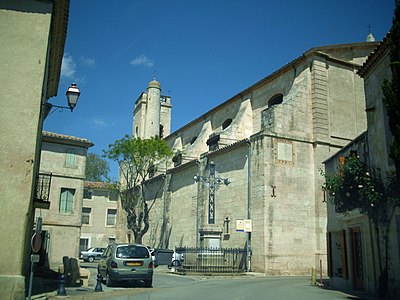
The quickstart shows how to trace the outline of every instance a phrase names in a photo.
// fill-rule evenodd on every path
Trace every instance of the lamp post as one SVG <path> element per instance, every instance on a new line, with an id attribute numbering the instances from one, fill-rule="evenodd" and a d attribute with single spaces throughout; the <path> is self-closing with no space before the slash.
<path id="1" fill-rule="evenodd" d="M 81 93 L 76 83 L 72 83 L 70 87 L 68 89 L 66 93 L 68 105 L 68 107 L 55 105 L 48 102 L 46 104 L 46 116 L 50 114 L 52 108 L 58 108 L 62 111 L 64 109 L 71 109 L 71 113 L 77 104 L 79 97 Z"/>
<path id="2" fill-rule="evenodd" d="M 221 178 L 220 174 L 216 171 L 215 163 L 212 161 L 210 161 L 208 174 L 201 176 L 197 174 L 194 177 L 195 182 L 201 182 L 201 181 L 209 184 L 209 194 L 208 217 L 208 224 L 215 224 L 215 191 L 218 190 L 219 186 L 222 184 L 226 185 L 226 186 L 230 184 L 230 182 L 228 178 Z"/>

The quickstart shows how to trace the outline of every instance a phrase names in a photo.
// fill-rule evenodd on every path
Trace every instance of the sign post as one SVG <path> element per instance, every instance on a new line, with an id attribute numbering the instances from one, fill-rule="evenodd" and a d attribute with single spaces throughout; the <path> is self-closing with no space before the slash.
<path id="1" fill-rule="evenodd" d="M 41 233 L 42 229 L 42 218 L 38 216 L 36 223 L 35 232 L 32 237 L 31 240 L 31 246 L 32 252 L 37 253 L 40 249 L 42 245 L 42 237 Z M 38 263 L 41 257 L 37 254 L 31 254 L 31 258 L 30 259 L 31 263 L 29 285 L 28 296 L 28 300 L 31 300 L 32 290 L 33 281 L 34 267 L 34 263 Z"/>

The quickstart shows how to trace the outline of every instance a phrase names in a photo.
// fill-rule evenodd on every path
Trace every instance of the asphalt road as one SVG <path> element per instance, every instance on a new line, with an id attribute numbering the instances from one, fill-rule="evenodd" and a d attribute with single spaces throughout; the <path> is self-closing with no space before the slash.
<path id="1" fill-rule="evenodd" d="M 181 299 L 200 300 L 204 299 L 211 300 L 215 299 L 222 300 L 226 299 L 239 300 L 253 300 L 260 299 L 283 300 L 314 300 L 324 299 L 328 300 L 347 299 L 370 299 L 347 294 L 342 292 L 311 285 L 309 277 L 266 277 L 259 274 L 238 276 L 186 276 L 170 274 L 166 266 L 159 266 L 155 271 L 153 282 L 153 288 L 145 288 L 138 286 L 121 286 L 110 289 L 105 287 L 107 293 L 96 294 L 99 297 L 91 298 L 96 295 L 90 295 L 90 299 L 128 300 L 156 300 Z M 95 285 L 95 280 L 97 271 L 97 264 L 93 264 L 90 268 L 92 272 L 92 285 Z M 88 295 L 81 299 L 89 299 Z"/>

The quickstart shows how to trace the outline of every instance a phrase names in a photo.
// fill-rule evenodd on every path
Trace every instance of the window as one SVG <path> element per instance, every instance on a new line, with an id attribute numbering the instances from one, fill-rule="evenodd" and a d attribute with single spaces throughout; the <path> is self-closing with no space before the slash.
<path id="1" fill-rule="evenodd" d="M 222 125 L 222 129 L 225 130 L 230 124 L 231 126 L 232 120 L 233 119 L 228 118 L 230 119 L 225 120 Z"/>
<path id="2" fill-rule="evenodd" d="M 218 150 L 219 148 L 219 143 L 218 143 L 220 139 L 220 135 L 218 134 L 213 133 L 206 142 L 209 147 L 209 151 L 211 151 Z"/>
<path id="3" fill-rule="evenodd" d="M 268 108 L 269 108 L 275 105 L 280 104 L 283 102 L 283 94 L 277 94 L 270 98 L 270 100 L 268 102 Z"/>
<path id="4" fill-rule="evenodd" d="M 108 226 L 112 226 L 116 225 L 116 219 L 117 209 L 107 209 L 107 216 L 106 225 Z"/>
<path id="5" fill-rule="evenodd" d="M 115 244 L 116 240 L 115 238 L 111 237 L 108 239 L 108 243 L 111 244 Z"/>
<path id="6" fill-rule="evenodd" d="M 162 138 L 164 137 L 164 126 L 160 124 L 159 129 L 159 137 Z"/>
<path id="7" fill-rule="evenodd" d="M 83 207 L 82 210 L 82 224 L 90 224 L 90 222 L 91 208 L 89 207 Z"/>
<path id="8" fill-rule="evenodd" d="M 89 247 L 89 238 L 80 238 L 79 251 L 84 251 L 88 249 Z"/>
<path id="9" fill-rule="evenodd" d="M 59 212 L 64 213 L 72 213 L 73 211 L 73 200 L 75 192 L 75 190 L 73 189 L 61 188 L 61 194 L 60 199 Z"/>
<path id="10" fill-rule="evenodd" d="M 67 149 L 66 152 L 66 158 L 65 165 L 68 166 L 76 166 L 76 155 L 77 153 L 75 149 Z"/>
<path id="11" fill-rule="evenodd" d="M 85 186 L 84 190 L 84 194 L 83 198 L 88 199 L 92 199 L 92 195 L 93 193 L 92 189 L 86 188 Z"/>

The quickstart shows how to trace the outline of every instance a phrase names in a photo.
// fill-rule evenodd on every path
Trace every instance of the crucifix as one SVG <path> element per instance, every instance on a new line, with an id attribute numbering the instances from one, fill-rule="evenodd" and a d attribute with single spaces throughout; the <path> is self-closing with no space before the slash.
<path id="1" fill-rule="evenodd" d="M 227 185 L 231 184 L 228 178 L 221 178 L 220 174 L 216 171 L 215 163 L 212 160 L 209 164 L 209 169 L 207 173 L 208 174 L 202 175 L 204 176 L 196 175 L 194 177 L 195 182 L 201 182 L 201 181 L 209 184 L 209 195 L 208 216 L 208 224 L 215 224 L 215 193 L 218 189 L 221 184 Z"/>

